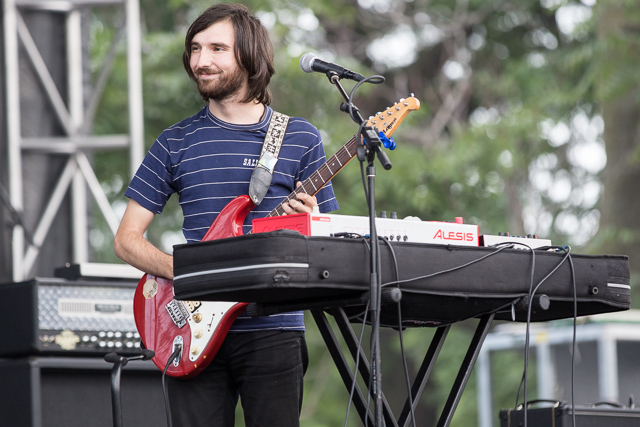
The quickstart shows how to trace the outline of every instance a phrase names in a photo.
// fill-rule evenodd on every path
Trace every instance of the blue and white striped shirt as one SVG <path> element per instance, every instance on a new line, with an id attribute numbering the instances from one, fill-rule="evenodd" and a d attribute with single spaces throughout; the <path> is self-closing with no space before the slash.
<path id="1" fill-rule="evenodd" d="M 258 124 L 238 125 L 225 122 L 213 116 L 206 106 L 196 114 L 166 129 L 153 144 L 124 194 L 157 215 L 162 212 L 171 194 L 177 193 L 184 217 L 183 232 L 187 242 L 199 242 L 222 209 L 237 196 L 248 194 L 250 178 L 259 158 L 273 110 L 267 106 L 265 115 Z M 245 233 L 251 230 L 253 219 L 265 216 L 278 206 L 281 201 L 293 191 L 297 182 L 305 180 L 326 161 L 321 138 L 318 130 L 305 119 L 292 117 L 289 121 L 287 130 L 274 171 L 271 185 L 263 201 L 250 212 L 242 226 Z M 231 332 L 271 329 L 304 330 L 301 312 L 260 318 L 239 317 L 232 327 Z M 316 195 L 321 212 L 328 212 L 339 209 L 330 182 Z"/>

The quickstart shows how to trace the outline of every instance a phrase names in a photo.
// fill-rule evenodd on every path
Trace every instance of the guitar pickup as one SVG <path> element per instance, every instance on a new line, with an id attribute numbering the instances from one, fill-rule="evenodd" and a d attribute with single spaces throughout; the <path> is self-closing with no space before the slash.
<path id="1" fill-rule="evenodd" d="M 171 318 L 175 324 L 178 328 L 182 328 L 186 323 L 189 317 L 189 313 L 185 308 L 178 300 L 173 300 L 165 306 Z"/>
<path id="2" fill-rule="evenodd" d="M 183 301 L 184 307 L 185 305 L 188 310 L 188 311 L 192 313 L 196 311 L 202 304 L 201 301 Z"/>

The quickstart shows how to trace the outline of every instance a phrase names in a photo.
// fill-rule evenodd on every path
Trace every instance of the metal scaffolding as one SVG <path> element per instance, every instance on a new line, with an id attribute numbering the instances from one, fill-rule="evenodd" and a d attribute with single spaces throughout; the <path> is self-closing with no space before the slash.
<path id="1" fill-rule="evenodd" d="M 89 223 L 87 213 L 90 193 L 112 232 L 116 232 L 118 220 L 94 172 L 87 153 L 101 149 L 128 148 L 130 164 L 132 169 L 140 163 L 144 154 L 140 22 L 139 0 L 3 0 L 7 127 L 7 162 L 9 197 L 12 210 L 19 213 L 24 211 L 24 176 L 22 166 L 23 152 L 30 151 L 66 157 L 65 167 L 57 180 L 33 231 L 29 236 L 21 223 L 14 224 L 12 232 L 12 269 L 14 282 L 25 280 L 32 275 L 43 243 L 66 194 L 71 190 L 72 234 L 72 254 L 74 263 L 89 262 Z M 126 35 L 129 128 L 127 135 L 91 135 L 93 115 L 110 67 L 103 68 L 93 87 L 86 87 L 82 39 L 82 10 L 102 6 L 122 6 L 124 18 L 119 37 L 114 37 L 114 46 Z M 20 53 L 25 53 L 36 74 L 64 135 L 60 136 L 29 138 L 21 134 Z M 23 13 L 27 10 L 65 14 L 66 69 L 68 93 L 61 94 L 23 18 Z"/>

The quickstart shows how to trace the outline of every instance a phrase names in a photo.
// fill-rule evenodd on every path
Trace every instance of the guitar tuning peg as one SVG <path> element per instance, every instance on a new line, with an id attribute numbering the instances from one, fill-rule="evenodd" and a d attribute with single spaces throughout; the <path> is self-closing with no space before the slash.
<path id="1" fill-rule="evenodd" d="M 414 93 L 410 93 L 410 97 L 414 97 Z"/>
<path id="2" fill-rule="evenodd" d="M 405 98 L 401 98 L 399 101 L 400 103 L 401 101 L 401 103 L 405 101 Z"/>

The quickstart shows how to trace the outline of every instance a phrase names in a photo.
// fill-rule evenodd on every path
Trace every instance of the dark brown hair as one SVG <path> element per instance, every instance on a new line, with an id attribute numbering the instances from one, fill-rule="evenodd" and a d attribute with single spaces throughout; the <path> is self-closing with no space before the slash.
<path id="1" fill-rule="evenodd" d="M 246 6 L 239 4 L 218 4 L 208 8 L 192 23 L 187 32 L 185 40 L 185 50 L 183 54 L 183 64 L 190 77 L 196 80 L 190 65 L 191 51 L 191 44 L 195 35 L 205 30 L 215 23 L 227 20 L 233 24 L 235 36 L 235 57 L 239 67 L 248 73 L 249 87 L 247 97 L 242 102 L 257 101 L 264 104 L 269 105 L 271 101 L 271 93 L 268 87 L 271 76 L 276 73 L 273 64 L 273 47 L 267 30 L 258 19 L 249 10 Z"/>

